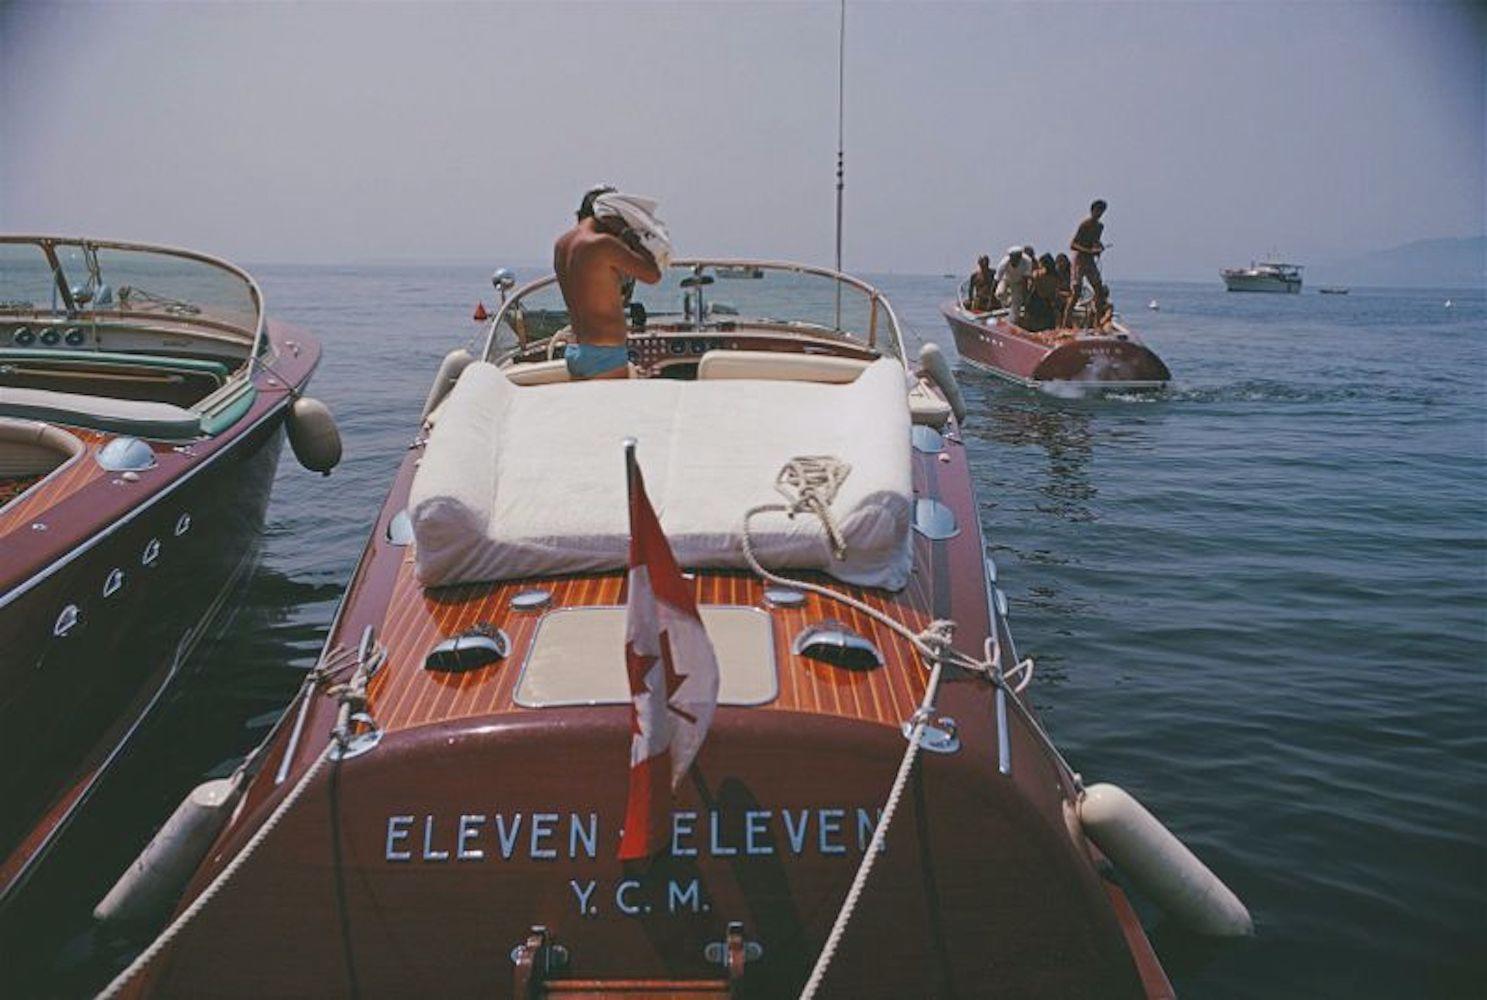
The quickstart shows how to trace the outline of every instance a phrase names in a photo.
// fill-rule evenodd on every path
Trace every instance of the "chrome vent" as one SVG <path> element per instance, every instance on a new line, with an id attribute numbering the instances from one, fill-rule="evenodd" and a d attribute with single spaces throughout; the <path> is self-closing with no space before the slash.
<path id="1" fill-rule="evenodd" d="M 792 641 L 792 653 L 836 666 L 854 670 L 871 670 L 883 665 L 883 656 L 874 643 L 839 621 L 824 621 L 807 626 Z"/>
<path id="2" fill-rule="evenodd" d="M 153 451 L 148 444 L 139 438 L 128 436 L 120 436 L 110 440 L 100 448 L 96 455 L 96 461 L 103 469 L 115 472 L 140 471 L 152 468 L 156 463 Z"/>
<path id="3" fill-rule="evenodd" d="M 932 540 L 941 540 L 950 538 L 959 534 L 959 528 L 953 510 L 939 500 L 928 498 L 919 498 L 915 502 L 913 527 L 922 535 Z"/>

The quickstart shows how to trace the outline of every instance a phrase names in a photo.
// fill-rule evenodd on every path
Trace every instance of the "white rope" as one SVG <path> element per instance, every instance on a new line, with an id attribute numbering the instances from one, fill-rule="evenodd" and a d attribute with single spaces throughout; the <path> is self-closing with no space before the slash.
<path id="1" fill-rule="evenodd" d="M 831 588 L 782 576 L 767 570 L 755 555 L 750 528 L 751 518 L 766 512 L 785 513 L 789 518 L 803 512 L 813 513 L 822 521 L 836 558 L 845 557 L 845 544 L 830 508 L 851 467 L 833 456 L 802 456 L 791 459 L 776 478 L 776 487 L 789 503 L 757 505 L 745 513 L 741 535 L 745 558 L 755 573 L 768 582 L 816 594 L 849 606 L 908 640 L 932 666 L 923 698 L 914 714 L 906 748 L 877 826 L 800 998 L 811 1000 L 820 989 L 871 875 L 920 752 L 923 733 L 933 715 L 945 663 L 980 674 L 1001 685 L 1000 650 L 992 638 L 987 638 L 983 660 L 977 660 L 952 647 L 955 622 L 936 618 L 919 633 L 863 601 Z"/>
<path id="2" fill-rule="evenodd" d="M 338 742 L 333 739 L 248 842 L 213 880 L 165 930 L 98 994 L 97 1000 L 109 1000 L 120 995 L 126 985 L 159 956 L 180 933 L 190 924 L 221 891 L 251 857 L 303 794 L 328 761 Z"/>
<path id="3" fill-rule="evenodd" d="M 921 747 L 921 737 L 932 713 L 943 664 L 937 661 L 931 671 L 924 698 L 914 716 L 914 724 L 908 736 L 908 746 L 901 761 L 881 817 L 826 941 L 818 957 L 807 982 L 800 995 L 801 1000 L 811 1000 L 817 993 L 828 971 L 853 915 L 886 839 L 886 835 L 911 775 Z"/>

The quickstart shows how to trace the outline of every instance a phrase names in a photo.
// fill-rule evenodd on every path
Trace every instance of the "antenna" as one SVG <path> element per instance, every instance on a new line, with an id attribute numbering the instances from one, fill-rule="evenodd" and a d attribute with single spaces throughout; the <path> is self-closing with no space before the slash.
<path id="1" fill-rule="evenodd" d="M 839 42 L 838 141 L 836 176 L 835 269 L 839 274 L 842 269 L 844 163 L 844 85 L 845 25 L 846 0 L 840 0 Z M 836 328 L 841 329 L 841 282 L 838 278 L 836 292 Z"/>

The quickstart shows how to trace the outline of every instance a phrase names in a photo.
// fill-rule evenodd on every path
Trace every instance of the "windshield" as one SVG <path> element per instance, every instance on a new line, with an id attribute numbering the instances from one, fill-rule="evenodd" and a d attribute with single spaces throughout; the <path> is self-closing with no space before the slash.
<path id="1" fill-rule="evenodd" d="M 260 295 L 249 277 L 225 264 L 179 252 L 89 242 L 12 239 L 0 243 L 0 311 L 66 314 L 67 306 L 45 249 L 52 249 L 58 270 L 78 312 L 107 313 L 115 316 L 150 315 L 201 321 L 228 327 L 250 338 L 256 335 L 261 317 Z"/>
<path id="2" fill-rule="evenodd" d="M 757 324 L 784 327 L 804 333 L 847 336 L 876 348 L 884 354 L 901 359 L 901 339 L 892 312 L 883 299 L 869 287 L 843 277 L 790 265 L 728 262 L 686 263 L 671 266 L 656 286 L 636 283 L 630 301 L 643 307 L 649 330 L 691 329 L 697 326 L 699 301 L 703 328 L 718 329 L 724 324 Z M 552 278 L 529 287 L 504 308 L 493 331 L 493 353 L 503 353 L 522 342 L 531 345 L 567 327 L 569 316 L 561 294 Z"/>

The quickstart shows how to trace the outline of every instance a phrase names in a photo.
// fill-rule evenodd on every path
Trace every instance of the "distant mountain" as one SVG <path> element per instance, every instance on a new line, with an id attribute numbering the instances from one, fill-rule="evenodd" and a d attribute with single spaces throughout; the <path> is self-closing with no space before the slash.
<path id="1" fill-rule="evenodd" d="M 1315 264 L 1307 268 L 1306 277 L 1309 286 L 1333 284 L 1369 286 L 1487 287 L 1487 235 L 1469 238 L 1420 240 L 1387 249 Z"/>

